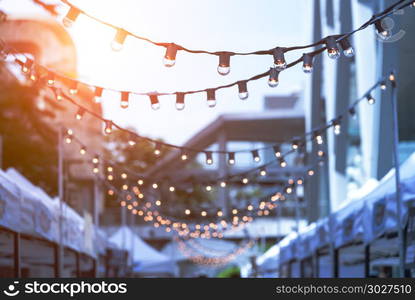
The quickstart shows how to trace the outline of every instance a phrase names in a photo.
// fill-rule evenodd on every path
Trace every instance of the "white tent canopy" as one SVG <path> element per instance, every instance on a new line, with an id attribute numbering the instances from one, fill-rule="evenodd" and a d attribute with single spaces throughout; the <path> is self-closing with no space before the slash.
<path id="1" fill-rule="evenodd" d="M 138 273 L 153 274 L 174 274 L 176 265 L 171 259 L 153 248 L 146 243 L 127 226 L 122 226 L 110 237 L 110 241 L 119 247 L 132 253 L 132 259 L 134 266 L 134 272 Z"/>

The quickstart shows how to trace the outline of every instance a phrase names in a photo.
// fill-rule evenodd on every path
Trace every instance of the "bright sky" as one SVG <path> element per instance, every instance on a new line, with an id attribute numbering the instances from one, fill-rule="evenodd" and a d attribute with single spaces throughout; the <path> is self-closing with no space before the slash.
<path id="1" fill-rule="evenodd" d="M 71 0 L 77 5 L 93 15 L 140 35 L 162 42 L 174 42 L 193 49 L 247 51 L 271 48 L 275 46 L 289 46 L 305 44 L 311 41 L 312 1 L 302 0 L 208 0 L 177 0 L 173 1 L 161 0 L 144 1 L 130 0 Z M 217 57 L 198 54 L 178 53 L 175 67 L 165 68 L 162 62 L 165 49 L 128 37 L 122 52 L 112 52 L 110 44 L 116 32 L 82 15 L 70 30 L 78 51 L 78 68 L 80 79 L 95 85 L 101 85 L 121 90 L 144 91 L 178 91 L 200 89 L 225 84 L 250 77 L 267 70 L 272 63 L 272 56 L 252 56 L 232 57 L 231 62 L 231 73 L 226 76 L 219 75 L 216 70 L 218 62 Z M 104 115 L 123 126 L 133 126 L 143 135 L 155 138 L 162 138 L 169 142 L 181 144 L 220 115 L 226 113 L 245 113 L 262 111 L 264 95 L 277 94 L 289 94 L 303 89 L 306 77 L 301 70 L 301 65 L 281 73 L 280 84 L 276 89 L 269 88 L 265 79 L 250 83 L 248 87 L 250 95 L 247 101 L 241 101 L 238 96 L 236 87 L 219 91 L 217 95 L 217 106 L 213 109 L 207 107 L 205 93 L 186 96 L 186 108 L 182 111 L 175 110 L 175 97 L 161 97 L 161 110 L 153 111 L 147 98 L 136 96 L 132 98 L 130 107 L 126 110 L 119 108 L 119 94 L 108 93 L 104 102 Z M 1 0 L 0 7 L 8 12 L 24 14 L 38 14 L 42 11 L 31 4 L 31 0 Z M 303 52 L 296 52 L 287 56 L 288 61 L 298 58 Z M 65 13 L 67 9 L 64 5 L 61 12 Z"/>

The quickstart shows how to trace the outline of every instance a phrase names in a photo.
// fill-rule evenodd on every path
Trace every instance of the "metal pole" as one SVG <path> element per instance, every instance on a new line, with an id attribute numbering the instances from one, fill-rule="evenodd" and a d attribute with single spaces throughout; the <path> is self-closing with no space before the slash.
<path id="1" fill-rule="evenodd" d="M 57 277 L 62 277 L 63 269 L 63 260 L 64 256 L 63 249 L 63 212 L 64 182 L 63 155 L 64 157 L 63 148 L 63 127 L 60 125 L 58 128 L 58 184 L 59 206 L 59 233 L 58 256 Z"/>
<path id="2" fill-rule="evenodd" d="M 389 78 L 392 87 L 391 91 L 392 97 L 391 97 L 393 117 L 393 155 L 395 171 L 396 198 L 397 218 L 398 243 L 399 251 L 399 275 L 402 279 L 405 274 L 405 261 L 404 254 L 405 256 L 404 245 L 404 238 L 402 224 L 402 203 L 400 181 L 400 173 L 398 153 L 399 139 L 398 109 L 397 104 L 397 90 L 396 79 L 394 73 L 391 73 Z"/>

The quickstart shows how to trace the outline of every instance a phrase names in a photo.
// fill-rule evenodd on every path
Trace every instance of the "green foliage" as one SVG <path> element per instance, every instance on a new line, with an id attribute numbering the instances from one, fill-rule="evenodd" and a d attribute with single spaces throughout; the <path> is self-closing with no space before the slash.
<path id="1" fill-rule="evenodd" d="M 218 274 L 217 273 L 217 278 L 236 278 L 240 277 L 240 269 L 236 266 L 231 266 L 223 270 Z"/>
<path id="2" fill-rule="evenodd" d="M 36 99 L 38 96 L 38 88 L 31 86 L 23 86 L 16 81 L 0 84 L 0 134 L 3 140 L 3 169 L 10 167 L 14 167 L 32 182 L 42 188 L 48 193 L 52 195 L 57 195 L 57 134 L 48 117 L 53 117 L 52 112 L 39 110 L 36 104 Z"/>

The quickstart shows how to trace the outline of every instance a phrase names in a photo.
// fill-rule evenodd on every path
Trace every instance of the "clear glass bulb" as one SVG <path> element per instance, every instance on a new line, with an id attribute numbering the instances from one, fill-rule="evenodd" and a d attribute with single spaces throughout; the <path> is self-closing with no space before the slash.
<path id="1" fill-rule="evenodd" d="M 157 110 L 160 109 L 160 104 L 158 103 L 155 103 L 151 104 L 151 106 L 153 110 Z"/>
<path id="2" fill-rule="evenodd" d="M 124 109 L 128 108 L 129 104 L 129 102 L 127 101 L 123 101 L 123 99 L 120 103 L 120 107 Z"/>
<path id="3" fill-rule="evenodd" d="M 334 127 L 334 131 L 335 135 L 339 135 L 341 132 L 341 126 L 339 125 L 335 125 Z"/>
<path id="4" fill-rule="evenodd" d="M 235 160 L 234 159 L 230 159 L 229 158 L 228 163 L 231 165 L 235 164 Z"/>
<path id="5" fill-rule="evenodd" d="M 114 40 L 111 42 L 111 46 L 112 50 L 118 52 L 122 50 L 123 48 L 123 44 L 120 43 Z"/>
<path id="6" fill-rule="evenodd" d="M 207 101 L 208 107 L 212 107 L 211 108 L 216 106 L 216 100 L 214 99 L 208 99 Z"/>
<path id="7" fill-rule="evenodd" d="M 286 63 L 284 60 L 278 60 L 274 63 L 274 67 L 279 71 L 283 71 L 282 70 L 286 69 L 287 64 Z"/>
<path id="8" fill-rule="evenodd" d="M 249 94 L 248 92 L 242 92 L 238 94 L 239 98 L 242 100 L 246 100 L 248 98 Z"/>
<path id="9" fill-rule="evenodd" d="M 313 69 L 312 65 L 306 64 L 304 64 L 303 67 L 303 72 L 309 74 L 307 73 L 311 73 Z"/>
<path id="10" fill-rule="evenodd" d="M 347 57 L 353 57 L 354 55 L 354 51 L 353 47 L 350 47 L 348 48 L 344 50 L 343 49 L 343 54 Z"/>
<path id="11" fill-rule="evenodd" d="M 339 49 L 335 48 L 330 48 L 332 49 L 328 49 L 328 54 L 329 58 L 334 59 L 336 59 L 340 57 L 340 53 Z"/>
<path id="12" fill-rule="evenodd" d="M 380 39 L 385 40 L 389 39 L 391 36 L 391 31 L 387 30 L 382 30 L 384 31 L 377 31 L 377 35 Z"/>
<path id="13" fill-rule="evenodd" d="M 185 104 L 183 103 L 176 103 L 176 109 L 180 111 L 184 109 L 185 108 Z"/>
<path id="14" fill-rule="evenodd" d="M 158 156 L 162 153 L 161 152 L 159 149 L 155 149 L 157 150 L 154 150 L 154 154 L 157 156 Z"/>
<path id="15" fill-rule="evenodd" d="M 167 67 L 173 67 L 175 64 L 176 60 L 175 59 L 167 58 L 169 57 L 164 57 L 163 60 L 163 64 Z"/>
<path id="16" fill-rule="evenodd" d="M 67 17 L 65 17 L 62 21 L 63 25 L 67 28 L 71 28 L 73 25 L 74 21 Z"/>
<path id="17" fill-rule="evenodd" d="M 279 81 L 274 78 L 270 78 L 268 81 L 268 85 L 271 87 L 277 87 L 279 83 Z"/>
<path id="18" fill-rule="evenodd" d="M 261 176 L 266 176 L 266 171 L 265 170 L 261 170 L 260 173 Z"/>
<path id="19" fill-rule="evenodd" d="M 218 65 L 217 70 L 219 74 L 224 76 L 230 73 L 230 66 L 222 65 Z"/>
<path id="20" fill-rule="evenodd" d="M 209 158 L 209 159 L 206 160 L 206 164 L 211 165 L 213 162 L 213 160 Z"/>
<path id="21" fill-rule="evenodd" d="M 225 183 L 224 181 L 220 183 L 220 185 L 222 188 L 226 187 L 226 181 Z"/>

